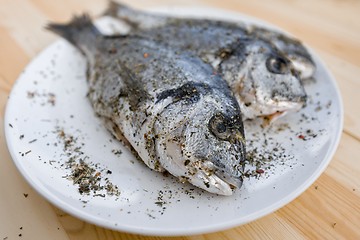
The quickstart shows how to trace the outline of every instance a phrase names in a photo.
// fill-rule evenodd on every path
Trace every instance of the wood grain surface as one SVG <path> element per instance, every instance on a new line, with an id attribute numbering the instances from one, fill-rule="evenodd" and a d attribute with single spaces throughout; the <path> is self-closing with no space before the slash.
<path id="1" fill-rule="evenodd" d="M 350 0 L 320 0 L 316 1 L 304 0 L 278 0 L 268 1 L 224 0 L 220 1 L 210 0 L 182 1 L 166 0 L 138 1 L 123 0 L 135 7 L 144 8 L 167 5 L 188 6 L 207 6 L 244 13 L 275 24 L 296 36 L 317 52 L 333 73 L 341 90 L 345 111 L 345 123 L 340 145 L 330 165 L 317 181 L 305 192 L 289 204 L 279 210 L 256 221 L 226 231 L 203 235 L 176 237 L 171 239 L 191 239 L 197 240 L 228 239 L 360 239 L 360 77 L 360 1 Z M 108 1 L 80 0 L 50 1 L 46 0 L 0 0 L 0 109 L 1 113 L 0 124 L 0 239 L 62 239 L 80 240 L 111 239 L 170 239 L 165 237 L 153 237 L 136 235 L 113 231 L 86 223 L 57 209 L 40 196 L 26 183 L 13 164 L 7 149 L 4 136 L 4 111 L 8 96 L 13 84 L 23 69 L 38 53 L 55 40 L 55 36 L 43 30 L 43 26 L 49 21 L 66 21 L 75 13 L 86 11 L 94 15 L 102 13 Z"/>

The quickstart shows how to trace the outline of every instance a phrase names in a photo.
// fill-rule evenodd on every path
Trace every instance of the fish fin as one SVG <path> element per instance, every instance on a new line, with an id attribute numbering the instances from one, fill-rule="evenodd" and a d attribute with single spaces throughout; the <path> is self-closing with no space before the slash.
<path id="1" fill-rule="evenodd" d="M 113 0 L 109 0 L 108 8 L 107 8 L 103 14 L 103 16 L 108 16 L 119 19 L 123 21 L 130 26 L 130 27 L 135 29 L 138 28 L 141 23 L 138 18 L 138 17 L 147 16 L 147 14 L 141 11 L 137 10 L 134 9 L 122 3 L 116 2 Z"/>
<path id="2" fill-rule="evenodd" d="M 94 43 L 97 36 L 101 34 L 97 28 L 93 24 L 91 19 L 88 14 L 84 14 L 79 16 L 74 16 L 70 22 L 66 24 L 50 23 L 44 28 L 64 38 L 73 44 L 77 46 L 82 40 L 84 44 L 89 43 Z"/>
<path id="3" fill-rule="evenodd" d="M 128 94 L 129 103 L 131 107 L 133 110 L 138 109 L 140 105 L 148 99 L 150 99 L 150 96 L 144 88 L 143 86 L 139 86 L 139 81 L 138 81 L 136 76 L 133 71 L 129 70 L 132 68 L 126 66 L 126 64 L 119 61 L 118 63 L 121 70 L 119 73 L 120 76 L 123 80 L 125 84 L 125 89 Z M 135 70 L 137 69 L 136 65 L 131 69 Z"/>
<path id="4" fill-rule="evenodd" d="M 125 9 L 126 11 L 130 10 L 129 7 L 124 4 L 117 2 L 113 0 L 109 0 L 108 2 L 108 6 L 104 13 L 103 14 L 104 16 L 108 16 L 117 17 L 117 13 L 119 9 Z"/>

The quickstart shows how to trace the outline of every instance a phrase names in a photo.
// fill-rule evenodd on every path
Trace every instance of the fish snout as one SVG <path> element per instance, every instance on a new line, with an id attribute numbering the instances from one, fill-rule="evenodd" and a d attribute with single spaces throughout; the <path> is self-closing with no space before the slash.
<path id="1" fill-rule="evenodd" d="M 288 56 L 292 63 L 294 68 L 297 72 L 301 80 L 306 79 L 311 77 L 315 74 L 316 68 L 314 63 L 312 59 L 305 57 L 303 57 L 297 54 L 293 54 L 295 55 L 290 55 Z"/>

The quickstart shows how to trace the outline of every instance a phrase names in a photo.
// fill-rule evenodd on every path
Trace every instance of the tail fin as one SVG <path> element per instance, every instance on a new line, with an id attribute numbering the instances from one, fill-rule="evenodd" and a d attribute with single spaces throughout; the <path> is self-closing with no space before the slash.
<path id="1" fill-rule="evenodd" d="M 84 14 L 79 16 L 74 16 L 72 20 L 68 24 L 64 24 L 50 23 L 45 27 L 47 30 L 51 31 L 64 38 L 76 46 L 80 47 L 80 44 L 88 45 L 91 44 L 95 44 L 97 36 L 101 35 L 97 28 L 93 24 L 88 14 Z"/>

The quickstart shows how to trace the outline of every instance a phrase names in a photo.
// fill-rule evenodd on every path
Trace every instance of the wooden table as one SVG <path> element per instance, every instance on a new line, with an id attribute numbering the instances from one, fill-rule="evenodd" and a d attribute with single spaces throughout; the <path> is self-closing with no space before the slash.
<path id="1" fill-rule="evenodd" d="M 134 6 L 143 8 L 173 4 L 181 6 L 209 6 L 248 14 L 277 25 L 301 39 L 315 50 L 326 63 L 335 76 L 342 94 L 345 110 L 345 123 L 340 145 L 329 167 L 313 185 L 298 198 L 276 212 L 251 223 L 225 231 L 206 235 L 171 238 L 175 239 L 305 239 L 360 239 L 360 93 L 360 2 L 348 0 L 289 1 L 281 0 L 267 1 L 221 0 L 174 1 L 156 0 L 144 2 L 139 0 L 134 1 L 126 0 Z M 86 223 L 60 211 L 50 204 L 40 196 L 26 183 L 13 164 L 7 149 L 4 137 L 3 117 L 0 122 L 0 239 L 142 239 L 167 239 L 162 237 L 147 237 L 112 231 Z M 45 0 L 0 0 L 0 108 L 2 117 L 8 95 L 16 78 L 33 57 L 55 40 L 55 36 L 42 29 L 47 21 L 66 21 L 75 13 L 86 11 L 96 15 L 104 10 L 107 1 L 83 0 L 49 1 Z"/>

